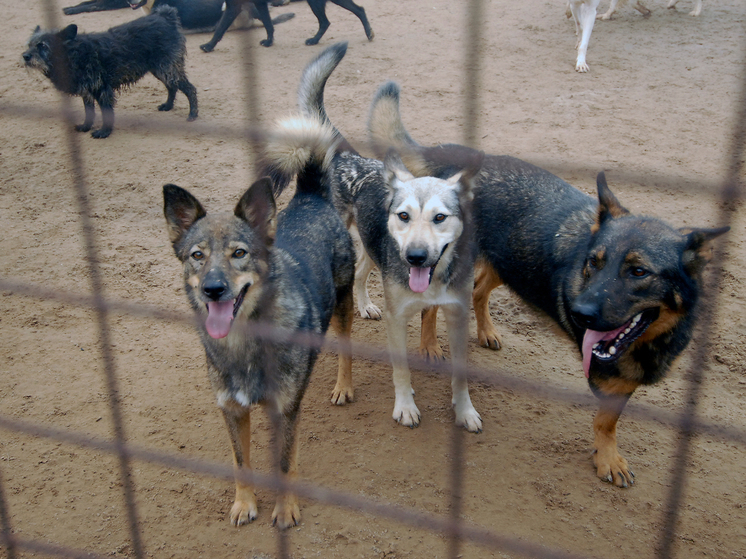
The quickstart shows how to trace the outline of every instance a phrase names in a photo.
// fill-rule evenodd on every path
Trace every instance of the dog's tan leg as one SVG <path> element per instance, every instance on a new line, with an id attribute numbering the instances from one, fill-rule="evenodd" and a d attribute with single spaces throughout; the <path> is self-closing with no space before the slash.
<path id="1" fill-rule="evenodd" d="M 337 381 L 332 394 L 331 402 L 336 405 L 342 405 L 353 401 L 354 395 L 351 366 L 352 362 L 350 343 L 354 311 L 353 291 L 349 289 L 340 295 L 332 319 L 331 323 L 336 333 L 340 345 Z"/>
<path id="2" fill-rule="evenodd" d="M 634 474 L 629 468 L 627 461 L 618 453 L 616 430 L 618 420 L 625 406 L 637 384 L 619 379 L 613 379 L 601 386 L 601 390 L 607 394 L 600 396 L 600 405 L 593 422 L 594 434 L 594 453 L 593 458 L 598 477 L 619 487 L 627 487 L 634 483 Z"/>
<path id="3" fill-rule="evenodd" d="M 447 326 L 450 350 L 454 373 L 452 379 L 452 404 L 454 409 L 456 424 L 465 428 L 471 432 L 478 433 L 482 431 L 482 422 L 481 417 L 472 404 L 468 390 L 468 384 L 466 376 L 468 333 L 468 321 L 469 305 L 467 296 L 461 304 L 448 305 L 443 307 Z"/>
<path id="4" fill-rule="evenodd" d="M 231 439 L 236 477 L 236 486 L 235 499 L 230 512 L 230 521 L 233 526 L 238 526 L 249 523 L 256 519 L 258 514 L 256 499 L 253 486 L 241 480 L 238 474 L 250 470 L 250 452 L 251 430 L 250 414 L 248 410 L 241 416 L 236 416 L 228 412 L 223 412 Z"/>
<path id="5" fill-rule="evenodd" d="M 643 17 L 648 17 L 652 14 L 651 10 L 650 10 L 646 7 L 638 0 L 635 4 L 635 9 L 641 13 Z"/>
<path id="6" fill-rule="evenodd" d="M 478 266 L 473 294 L 473 305 L 475 313 L 477 325 L 477 334 L 480 345 L 495 350 L 499 350 L 502 346 L 502 340 L 500 335 L 493 323 L 490 315 L 489 306 L 489 300 L 492 291 L 504 283 L 492 266 L 486 262 L 481 261 Z"/>
<path id="7" fill-rule="evenodd" d="M 298 465 L 297 425 L 299 417 L 299 401 L 294 411 L 287 415 L 282 415 L 277 435 L 282 437 L 282 447 L 280 461 L 280 471 L 289 482 L 297 479 Z M 272 524 L 282 530 L 299 524 L 301 516 L 297 496 L 291 492 L 283 492 L 278 495 L 275 507 L 272 514 Z"/>
<path id="8" fill-rule="evenodd" d="M 444 359 L 444 355 L 437 338 L 437 315 L 438 307 L 434 306 L 423 310 L 421 314 L 421 340 L 419 348 L 419 352 L 422 357 L 428 360 L 439 360 Z"/>
<path id="9" fill-rule="evenodd" d="M 616 10 L 617 6 L 619 0 L 611 0 L 611 2 L 607 12 L 601 15 L 596 15 L 597 19 L 608 20 L 612 17 Z"/>

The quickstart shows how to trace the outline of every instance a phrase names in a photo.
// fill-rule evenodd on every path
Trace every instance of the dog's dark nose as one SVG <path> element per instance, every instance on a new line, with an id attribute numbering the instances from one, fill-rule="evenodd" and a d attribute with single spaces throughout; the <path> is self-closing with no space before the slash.
<path id="1" fill-rule="evenodd" d="M 412 248 L 407 251 L 406 258 L 407 262 L 413 266 L 419 267 L 423 265 L 427 258 L 427 250 L 423 249 Z"/>
<path id="2" fill-rule="evenodd" d="M 575 302 L 572 306 L 571 310 L 572 318 L 578 326 L 588 329 L 592 329 L 592 326 L 597 323 L 599 315 L 599 309 L 597 305 L 590 303 L 579 303 Z"/>
<path id="3" fill-rule="evenodd" d="M 211 281 L 207 281 L 203 284 L 202 289 L 206 296 L 215 301 L 217 301 L 227 292 L 227 287 L 225 283 L 216 279 Z"/>
<path id="4" fill-rule="evenodd" d="M 29 62 L 30 61 L 32 57 L 31 54 L 27 53 L 24 53 L 23 56 L 23 58 L 25 62 Z"/>

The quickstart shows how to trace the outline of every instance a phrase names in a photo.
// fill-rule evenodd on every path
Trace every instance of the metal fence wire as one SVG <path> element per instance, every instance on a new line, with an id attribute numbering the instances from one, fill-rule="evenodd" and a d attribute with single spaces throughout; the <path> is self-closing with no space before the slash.
<path id="1" fill-rule="evenodd" d="M 129 525 L 130 555 L 139 559 L 159 555 L 144 548 L 138 509 L 138 491 L 133 479 L 133 461 L 143 461 L 169 468 L 231 481 L 235 478 L 233 466 L 138 446 L 127 441 L 127 425 L 122 413 L 119 373 L 112 351 L 111 316 L 123 314 L 191 325 L 191 316 L 155 306 L 112 299 L 104 296 L 99 240 L 93 223 L 85 166 L 81 154 L 81 135 L 73 131 L 74 117 L 70 98 L 61 94 L 58 108 L 42 108 L 17 102 L 0 105 L 0 114 L 17 119 L 32 119 L 54 115 L 64 120 L 70 168 L 91 286 L 90 295 L 81 295 L 22 280 L 5 271 L 0 278 L 0 290 L 15 297 L 45 300 L 94 310 L 98 333 L 97 344 L 106 386 L 114 436 L 105 439 L 14 418 L 6 412 L 0 413 L 0 429 L 53 441 L 113 456 L 118 460 L 118 479 Z M 464 543 L 476 544 L 490 550 L 523 557 L 546 558 L 581 558 L 578 554 L 569 553 L 472 524 L 462 519 L 464 430 L 453 427 L 449 452 L 451 459 L 449 513 L 441 516 L 301 481 L 289 482 L 273 474 L 262 474 L 254 470 L 242 474 L 246 482 L 273 491 L 292 490 L 303 499 L 363 513 L 441 534 L 447 540 L 447 556 L 454 559 L 461 556 Z M 655 556 L 662 559 L 673 557 L 678 522 L 685 500 L 686 465 L 691 455 L 693 438 L 704 433 L 740 445 L 746 445 L 746 431 L 697 418 L 697 409 L 701 399 L 702 381 L 708 371 L 708 349 L 718 304 L 704 305 L 699 321 L 703 335 L 688 351 L 693 355 L 686 376 L 687 393 L 679 414 L 641 403 L 628 412 L 630 416 L 667 425 L 680 432 Z M 732 225 L 735 218 L 734 205 L 741 201 L 746 129 L 746 67 L 745 63 L 737 114 L 733 115 L 733 130 L 723 131 L 732 136 L 726 180 L 697 191 L 704 197 L 717 194 L 719 213 L 714 221 L 719 225 Z M 478 107 L 481 93 L 480 80 L 484 59 L 478 47 L 482 38 L 485 4 L 483 0 L 468 1 L 465 62 L 466 102 L 464 113 L 465 144 L 478 147 Z M 106 557 L 105 553 L 18 536 L 2 473 L 11 464 L 0 464 L 0 540 L 9 559 L 25 554 L 77 558 Z M 243 46 L 245 92 L 249 109 L 246 126 L 229 128 L 201 123 L 190 124 L 190 130 L 216 138 L 244 138 L 252 153 L 260 148 L 261 131 L 254 101 L 257 88 L 251 42 L 244 33 Z M 485 385 L 572 403 L 584 400 L 587 395 L 570 391 L 548 394 L 539 384 L 512 376 L 508 371 L 471 367 L 462 374 Z M 280 330 L 267 323 L 252 325 L 251 334 L 275 340 L 282 337 L 295 343 L 320 344 L 335 352 L 336 342 Z M 385 354 L 381 348 L 354 341 L 353 357 L 379 362 Z M 48 28 L 59 28 L 61 8 L 54 0 L 43 0 Z M 179 124 L 136 123 L 168 138 L 186 129 Z M 277 557 L 291 557 L 287 531 L 277 531 Z M 715 298 L 721 277 L 712 271 L 707 279 L 707 297 Z M 723 240 L 709 269 L 717 272 L 722 266 L 727 240 Z M 451 367 L 426 364 L 411 355 L 413 367 L 424 366 L 449 376 Z M 673 186 L 679 184 L 675 177 L 659 177 L 661 183 Z"/>

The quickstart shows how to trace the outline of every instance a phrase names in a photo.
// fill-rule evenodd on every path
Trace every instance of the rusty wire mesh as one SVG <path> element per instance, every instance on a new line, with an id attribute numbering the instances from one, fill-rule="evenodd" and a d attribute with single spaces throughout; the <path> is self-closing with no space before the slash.
<path id="1" fill-rule="evenodd" d="M 96 234 L 91 222 L 85 169 L 80 154 L 79 135 L 73 131 L 73 116 L 68 96 L 60 96 L 60 107 L 47 109 L 19 104 L 0 105 L 0 112 L 18 118 L 59 117 L 66 120 L 72 185 L 81 221 L 81 233 L 89 265 L 91 295 L 83 296 L 9 277 L 0 277 L 0 290 L 20 297 L 56 301 L 94 310 L 98 327 L 100 352 L 113 428 L 112 439 L 102 439 L 15 419 L 0 413 L 0 428 L 114 455 L 117 459 L 133 555 L 139 559 L 147 555 L 142 542 L 135 487 L 132 482 L 132 460 L 139 460 L 226 480 L 234 480 L 234 468 L 229 466 L 141 447 L 127 442 L 126 424 L 122 417 L 117 367 L 112 356 L 108 317 L 114 312 L 191 325 L 193 317 L 161 308 L 104 298 Z M 451 499 L 448 515 L 441 517 L 302 482 L 288 482 L 277 476 L 252 471 L 241 474 L 246 482 L 271 490 L 292 490 L 302 498 L 398 521 L 410 526 L 441 533 L 448 539 L 448 557 L 459 558 L 463 541 L 526 557 L 545 558 L 581 558 L 577 555 L 512 538 L 464 522 L 461 518 L 462 460 L 451 459 Z M 679 439 L 657 557 L 672 558 L 677 522 L 681 510 L 687 463 L 694 435 L 705 433 L 746 446 L 746 431 L 697 418 L 702 380 L 708 369 L 707 337 L 697 342 L 691 366 L 686 374 L 688 391 L 684 408 L 677 414 L 641 403 L 627 414 L 647 420 L 654 420 L 680 430 Z M 717 195 L 721 202 L 716 222 L 721 226 L 731 225 L 734 218 L 730 203 L 741 199 L 746 129 L 746 74 L 744 70 L 739 102 L 740 112 L 734 116 L 727 178 L 721 183 L 690 185 L 703 195 Z M 262 138 L 254 104 L 257 82 L 251 71 L 253 64 L 246 62 L 244 80 L 249 109 L 246 125 L 229 127 L 197 123 L 188 126 L 147 123 L 135 117 L 120 117 L 135 128 L 146 126 L 165 136 L 188 133 L 245 140 L 253 158 Z M 465 73 L 467 100 L 464 110 L 465 145 L 478 146 L 478 108 L 480 97 L 480 42 L 484 8 L 482 0 L 469 0 Z M 9 559 L 15 559 L 20 551 L 63 557 L 105 557 L 90 551 L 16 537 L 0 469 L 0 540 Z M 509 371 L 482 370 L 472 367 L 460 373 L 487 385 L 571 403 L 587 400 L 587 395 L 573 392 L 549 393 L 539 385 L 512 376 Z M 284 331 L 269 324 L 254 324 L 249 327 L 250 334 L 262 338 L 287 341 L 338 350 L 337 343 L 311 335 Z M 352 347 L 354 357 L 386 361 L 381 348 L 354 341 Z M 43 0 L 48 28 L 58 28 L 60 8 L 55 0 Z M 716 320 L 718 304 L 706 305 L 700 320 L 705 337 L 713 330 L 708 326 Z M 451 375 L 451 367 L 423 362 L 416 354 L 409 357 L 413 369 L 426 366 L 444 375 Z M 450 455 L 459 458 L 463 450 L 463 430 L 452 428 Z M 277 557 L 290 557 L 286 533 L 278 530 Z M 656 176 L 651 179 L 664 186 L 687 188 L 678 177 Z M 706 281 L 709 294 L 717 292 L 720 277 L 712 272 Z M 244 39 L 242 56 L 249 62 L 253 56 L 249 40 Z M 710 271 L 721 268 L 724 250 L 718 250 Z"/>

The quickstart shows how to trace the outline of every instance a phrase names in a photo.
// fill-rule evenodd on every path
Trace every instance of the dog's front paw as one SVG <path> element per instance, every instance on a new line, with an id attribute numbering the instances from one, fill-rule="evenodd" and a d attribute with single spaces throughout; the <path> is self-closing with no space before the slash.
<path id="1" fill-rule="evenodd" d="M 256 519 L 258 515 L 258 511 L 255 499 L 249 500 L 236 500 L 233 505 L 230 512 L 230 521 L 232 526 L 240 526 L 246 524 L 248 524 Z"/>
<path id="2" fill-rule="evenodd" d="M 173 103 L 164 103 L 158 106 L 158 111 L 162 111 L 163 112 L 172 110 L 173 106 Z"/>
<path id="3" fill-rule="evenodd" d="M 417 349 L 421 357 L 426 360 L 435 362 L 444 360 L 445 358 L 443 351 L 439 344 L 437 342 L 433 344 L 422 345 Z"/>
<path id="4" fill-rule="evenodd" d="M 623 487 L 625 488 L 634 484 L 634 473 L 630 470 L 626 459 L 621 456 L 615 446 L 611 446 L 607 448 L 595 450 L 593 457 L 594 464 L 597 469 L 597 474 L 599 478 L 618 487 Z"/>
<path id="5" fill-rule="evenodd" d="M 101 128 L 91 133 L 92 138 L 101 139 L 109 137 L 113 129 L 109 128 Z"/>
<path id="6" fill-rule="evenodd" d="M 491 323 L 482 330 L 478 330 L 478 339 L 481 346 L 494 350 L 498 350 L 502 348 L 502 340 L 500 335 L 493 325 Z"/>
<path id="7" fill-rule="evenodd" d="M 382 311 L 375 305 L 369 302 L 369 304 L 360 306 L 359 309 L 362 318 L 367 319 L 377 320 L 381 320 L 382 316 Z"/>
<path id="8" fill-rule="evenodd" d="M 272 525 L 282 530 L 287 529 L 300 523 L 300 514 L 299 505 L 295 496 L 291 494 L 287 494 L 278 498 L 275 508 L 272 514 Z"/>
<path id="9" fill-rule="evenodd" d="M 210 43 L 205 43 L 207 44 L 200 45 L 200 48 L 203 52 L 208 53 L 212 52 L 214 49 L 215 45 L 214 45 Z"/>
<path id="10" fill-rule="evenodd" d="M 480 415 L 470 403 L 463 406 L 459 410 L 459 406 L 454 405 L 456 417 L 456 425 L 463 427 L 468 431 L 474 433 L 482 433 L 482 420 Z"/>
<path id="11" fill-rule="evenodd" d="M 585 61 L 578 61 L 575 68 L 577 72 L 581 73 L 585 73 L 589 72 L 590 69 L 588 65 Z"/>
<path id="12" fill-rule="evenodd" d="M 84 124 L 77 125 L 75 126 L 75 130 L 81 132 L 87 132 L 93 127 L 91 126 L 93 125 L 84 123 Z"/>
<path id="13" fill-rule="evenodd" d="M 269 39 L 265 39 L 265 40 L 260 41 L 260 45 L 266 47 L 271 47 L 273 44 L 273 40 Z"/>
<path id="14" fill-rule="evenodd" d="M 333 392 L 331 400 L 332 404 L 337 405 L 344 405 L 353 402 L 354 394 L 354 389 L 352 386 L 348 386 L 342 385 L 338 382 L 335 386 Z"/>
<path id="15" fill-rule="evenodd" d="M 418 427 L 420 422 L 421 416 L 417 407 L 412 399 L 408 402 L 396 402 L 393 414 L 393 419 L 401 425 L 412 428 Z"/>

